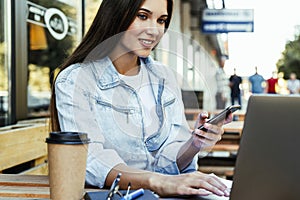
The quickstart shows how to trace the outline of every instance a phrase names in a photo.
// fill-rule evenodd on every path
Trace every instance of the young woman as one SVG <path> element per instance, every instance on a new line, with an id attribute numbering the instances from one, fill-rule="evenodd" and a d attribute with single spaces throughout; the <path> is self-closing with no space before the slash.
<path id="1" fill-rule="evenodd" d="M 172 0 L 103 0 L 98 12 L 88 32 L 78 47 L 60 68 L 60 72 L 56 78 L 52 94 L 51 113 L 52 131 L 80 131 L 88 133 L 92 143 L 89 144 L 86 174 L 86 183 L 102 188 L 110 186 L 118 173 L 122 173 L 120 184 L 120 188 L 125 189 L 130 181 L 132 189 L 142 187 L 153 191 L 162 196 L 199 194 L 197 195 L 206 195 L 212 193 L 219 195 L 229 195 L 224 184 L 217 177 L 196 171 L 198 152 L 208 150 L 213 147 L 216 142 L 220 140 L 223 133 L 223 127 L 205 123 L 206 115 L 200 115 L 197 126 L 203 123 L 209 131 L 205 132 L 195 129 L 192 134 L 186 122 L 180 89 L 171 70 L 151 58 L 150 53 L 157 45 L 169 26 L 172 14 L 173 4 Z"/>

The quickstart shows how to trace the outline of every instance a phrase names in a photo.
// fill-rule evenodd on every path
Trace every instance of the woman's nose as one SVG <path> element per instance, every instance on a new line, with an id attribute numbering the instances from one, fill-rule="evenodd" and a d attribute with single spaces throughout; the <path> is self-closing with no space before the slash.
<path id="1" fill-rule="evenodd" d="M 149 22 L 149 25 L 146 30 L 146 33 L 150 35 L 156 35 L 154 36 L 161 34 L 159 33 L 163 32 L 164 29 L 163 26 L 157 24 L 157 22 L 153 23 L 150 24 Z"/>

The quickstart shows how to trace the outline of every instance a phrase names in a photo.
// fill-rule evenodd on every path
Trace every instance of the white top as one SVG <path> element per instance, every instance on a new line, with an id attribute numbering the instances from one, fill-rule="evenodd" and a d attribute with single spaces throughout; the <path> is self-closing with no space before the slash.
<path id="1" fill-rule="evenodd" d="M 128 85 L 135 89 L 141 101 L 142 105 L 142 109 L 143 113 L 142 112 L 145 128 L 145 137 L 147 137 L 151 135 L 157 131 L 159 127 L 159 120 L 157 115 L 156 110 L 155 98 L 154 98 L 148 75 L 148 73 L 145 67 L 142 63 L 138 74 L 133 76 L 128 76 L 120 74 L 119 73 L 120 79 L 121 79 Z"/>

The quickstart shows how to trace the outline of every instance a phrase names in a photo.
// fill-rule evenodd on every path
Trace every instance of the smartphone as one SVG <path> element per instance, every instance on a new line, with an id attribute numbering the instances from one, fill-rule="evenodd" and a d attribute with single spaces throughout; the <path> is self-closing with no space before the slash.
<path id="1" fill-rule="evenodd" d="M 234 112 L 241 108 L 241 106 L 239 105 L 232 105 L 228 107 L 219 113 L 214 116 L 205 123 L 215 124 L 215 125 L 224 120 L 228 117 L 229 114 Z M 202 125 L 197 128 L 199 129 L 207 132 L 207 129 Z"/>

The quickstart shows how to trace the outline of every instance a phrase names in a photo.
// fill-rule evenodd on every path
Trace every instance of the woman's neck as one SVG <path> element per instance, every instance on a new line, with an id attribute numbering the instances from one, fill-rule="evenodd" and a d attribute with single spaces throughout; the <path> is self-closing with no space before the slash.
<path id="1" fill-rule="evenodd" d="M 129 76 L 136 75 L 139 73 L 140 68 L 139 57 L 133 54 L 127 53 L 120 56 L 109 55 L 117 71 L 121 74 Z"/>

